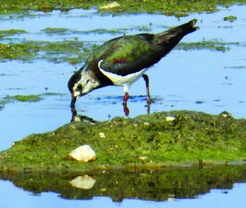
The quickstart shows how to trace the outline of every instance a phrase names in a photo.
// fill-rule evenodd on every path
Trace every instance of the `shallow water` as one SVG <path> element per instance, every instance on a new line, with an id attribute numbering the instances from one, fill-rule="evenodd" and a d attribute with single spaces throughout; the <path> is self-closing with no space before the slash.
<path id="1" fill-rule="evenodd" d="M 224 53 L 210 50 L 192 50 L 188 51 L 174 50 L 146 73 L 150 76 L 150 85 L 151 95 L 155 102 L 151 105 L 150 112 L 177 110 L 193 110 L 216 114 L 225 110 L 231 113 L 235 118 L 246 118 L 246 104 L 245 79 L 246 75 L 245 54 L 246 39 L 245 34 L 246 19 L 245 14 L 245 6 L 234 6 L 213 14 L 194 14 L 178 20 L 174 17 L 168 17 L 161 15 L 124 15 L 115 17 L 109 16 L 102 16 L 94 10 L 87 11 L 79 10 L 74 10 L 68 13 L 58 11 L 50 13 L 40 13 L 36 16 L 29 16 L 21 18 L 17 17 L 0 16 L 1 25 L 0 30 L 15 29 L 24 29 L 30 34 L 15 36 L 14 41 L 31 40 L 47 40 L 52 41 L 73 39 L 75 36 L 84 41 L 91 41 L 99 44 L 118 35 L 110 34 L 78 35 L 74 34 L 57 35 L 49 36 L 41 31 L 45 28 L 49 27 L 66 28 L 78 31 L 87 31 L 100 28 L 111 29 L 119 29 L 126 28 L 131 35 L 140 31 L 133 28 L 148 27 L 153 32 L 158 32 L 168 27 L 180 24 L 193 18 L 197 18 L 200 29 L 184 38 L 183 42 L 192 42 L 216 39 L 227 43 L 239 41 L 240 45 L 230 45 L 230 50 Z M 40 133 L 53 130 L 71 120 L 71 115 L 69 107 L 70 97 L 67 87 L 67 82 L 76 67 L 65 63 L 56 64 L 44 61 L 35 61 L 31 63 L 24 63 L 17 61 L 9 61 L 0 63 L 0 100 L 4 100 L 5 95 L 19 95 L 42 94 L 48 92 L 58 93 L 58 95 L 45 96 L 43 100 L 35 103 L 21 102 L 6 103 L 0 111 L 0 124 L 1 140 L 0 151 L 9 148 L 13 142 L 33 133 Z M 222 191 L 212 189 L 211 192 L 193 199 L 178 199 L 171 203 L 129 199 L 125 199 L 120 203 L 112 203 L 109 197 L 94 197 L 93 200 L 83 201 L 59 199 L 55 193 L 44 193 L 36 195 L 29 191 L 25 192 L 6 181 L 0 181 L 2 190 L 8 190 L 0 195 L 6 203 L 6 207 L 13 207 L 15 202 L 11 199 L 21 199 L 18 204 L 25 206 L 39 205 L 44 206 L 47 200 L 52 201 L 52 206 L 67 207 L 86 205 L 93 207 L 97 207 L 99 203 L 104 207 L 113 207 L 117 206 L 124 207 L 134 206 L 157 207 L 167 206 L 194 207 L 202 204 L 206 207 L 220 207 L 230 207 L 232 202 L 246 202 L 241 193 L 245 193 L 246 187 L 244 183 L 237 183 L 233 185 L 233 189 L 226 194 Z M 121 104 L 123 92 L 121 87 L 107 87 L 93 92 L 81 98 L 76 104 L 78 113 L 101 121 L 117 116 L 124 116 L 123 109 Z M 141 114 L 146 114 L 145 89 L 144 81 L 141 79 L 132 85 L 130 93 L 132 97 L 129 101 L 130 117 L 134 117 Z M 237 20 L 232 23 L 223 20 L 224 16 L 237 15 Z M 233 203 L 234 207 L 242 207 L 242 203 Z"/>

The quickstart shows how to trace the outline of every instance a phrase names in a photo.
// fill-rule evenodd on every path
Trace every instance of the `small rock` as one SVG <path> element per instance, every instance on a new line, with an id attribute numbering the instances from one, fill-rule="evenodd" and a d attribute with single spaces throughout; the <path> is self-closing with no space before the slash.
<path id="1" fill-rule="evenodd" d="M 140 156 L 139 159 L 141 160 L 145 160 L 149 157 L 145 156 Z"/>
<path id="2" fill-rule="evenodd" d="M 104 133 L 102 132 L 100 132 L 99 135 L 100 138 L 105 138 L 106 137 Z"/>
<path id="3" fill-rule="evenodd" d="M 82 189 L 87 189 L 85 190 L 91 189 L 94 185 L 96 181 L 95 179 L 87 175 L 83 175 L 85 176 L 79 176 L 74 179 L 70 181 L 70 184 L 74 187 Z"/>
<path id="4" fill-rule="evenodd" d="M 167 116 L 166 119 L 166 121 L 174 121 L 175 119 L 175 117 L 171 116 Z"/>
<path id="5" fill-rule="evenodd" d="M 96 159 L 96 154 L 92 148 L 88 145 L 83 145 L 75 149 L 71 152 L 69 153 L 69 157 L 77 161 L 81 161 L 86 162 L 92 161 Z"/>
<path id="6" fill-rule="evenodd" d="M 151 124 L 148 122 L 144 122 L 145 127 L 146 126 L 149 126 Z"/>

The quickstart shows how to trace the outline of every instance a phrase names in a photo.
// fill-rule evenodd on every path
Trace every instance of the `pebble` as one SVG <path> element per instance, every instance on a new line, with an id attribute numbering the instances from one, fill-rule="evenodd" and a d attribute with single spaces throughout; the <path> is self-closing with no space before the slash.
<path id="1" fill-rule="evenodd" d="M 75 149 L 71 152 L 69 153 L 69 157 L 77 161 L 81 161 L 86 162 L 92 161 L 96 159 L 96 154 L 94 150 L 88 145 L 83 145 Z"/>

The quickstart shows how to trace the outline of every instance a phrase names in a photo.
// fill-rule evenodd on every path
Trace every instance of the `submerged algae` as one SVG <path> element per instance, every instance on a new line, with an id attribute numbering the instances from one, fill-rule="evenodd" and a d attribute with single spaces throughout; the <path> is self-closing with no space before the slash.
<path id="1" fill-rule="evenodd" d="M 246 123 L 246 119 L 235 119 L 226 113 L 216 116 L 199 112 L 179 111 L 156 113 L 145 116 L 139 116 L 133 119 L 117 118 L 104 122 L 91 123 L 89 122 L 73 122 L 61 127 L 53 132 L 41 134 L 33 134 L 14 144 L 11 148 L 0 153 L 0 170 L 4 171 L 11 170 L 27 170 L 70 169 L 78 169 L 82 171 L 100 169 L 113 169 L 117 168 L 130 169 L 138 168 L 142 169 L 161 168 L 166 166 L 194 164 L 199 165 L 218 163 L 226 164 L 229 161 L 237 160 L 242 161 L 246 159 L 246 131 L 245 127 Z M 89 144 L 96 152 L 97 156 L 97 160 L 91 163 L 80 163 L 73 161 L 68 158 L 68 153 L 82 144 Z M 102 131 L 106 137 L 104 139 L 99 136 Z M 169 116 L 175 117 L 173 120 L 165 119 Z"/>

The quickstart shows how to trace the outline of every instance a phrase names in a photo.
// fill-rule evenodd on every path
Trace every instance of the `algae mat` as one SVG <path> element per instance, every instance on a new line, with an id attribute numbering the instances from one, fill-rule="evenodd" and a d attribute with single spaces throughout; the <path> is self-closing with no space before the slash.
<path id="1" fill-rule="evenodd" d="M 158 169 L 173 166 L 224 164 L 228 164 L 232 161 L 239 161 L 243 162 L 246 158 L 246 119 L 234 119 L 229 113 L 224 112 L 219 115 L 211 115 L 200 112 L 186 111 L 171 111 L 139 116 L 133 119 L 116 117 L 109 121 L 93 123 L 92 120 L 85 119 L 80 122 L 72 122 L 63 126 L 52 132 L 31 135 L 18 142 L 15 142 L 11 148 L 0 153 L 0 171 L 33 171 L 48 170 L 52 171 L 59 170 L 91 171 L 109 169 L 145 170 L 150 169 Z M 78 162 L 69 159 L 68 153 L 82 144 L 88 144 L 94 149 L 97 155 L 97 160 L 89 163 Z M 102 137 L 102 132 L 105 137 Z"/>

